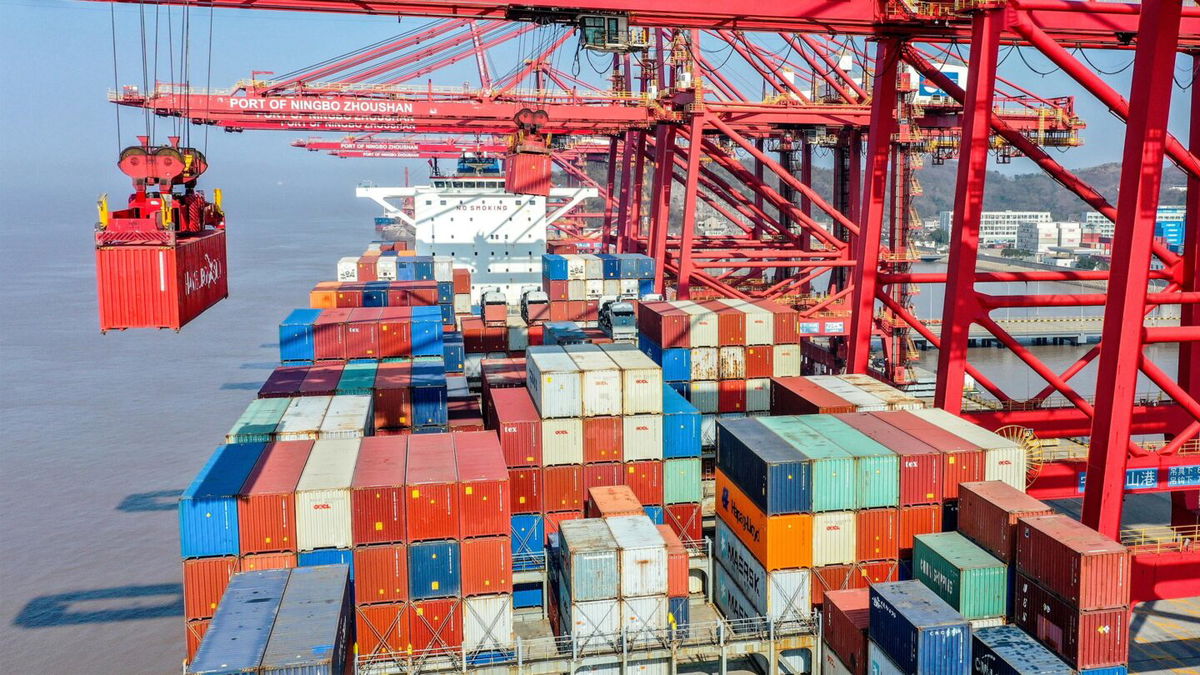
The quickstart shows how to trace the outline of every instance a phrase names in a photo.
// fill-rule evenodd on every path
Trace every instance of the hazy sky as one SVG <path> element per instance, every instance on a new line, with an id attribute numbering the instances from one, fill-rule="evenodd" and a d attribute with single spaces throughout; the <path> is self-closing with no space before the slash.
<path id="1" fill-rule="evenodd" d="M 91 226 L 95 196 L 102 192 L 124 195 L 129 183 L 114 167 L 118 148 L 131 143 L 141 115 L 129 111 L 122 115 L 125 138 L 117 140 L 113 106 L 104 99 L 113 84 L 112 38 L 109 4 L 65 0 L 0 0 L 0 84 L 4 95 L 0 96 L 0 178 L 6 226 L 34 217 Z M 301 133 L 264 131 L 230 135 L 213 128 L 207 142 L 211 168 L 204 184 L 223 188 L 229 205 L 258 215 L 277 214 L 292 218 L 343 213 L 367 219 L 377 210 L 369 202 L 352 197 L 357 181 L 396 182 L 403 178 L 403 161 L 337 159 L 288 147 Z M 227 87 L 256 69 L 284 73 L 414 28 L 428 19 L 406 19 L 398 25 L 394 18 L 267 11 L 218 10 L 214 18 L 212 86 Z M 1001 74 L 1047 97 L 1075 93 L 1080 111 L 1088 124 L 1084 147 L 1057 156 L 1070 167 L 1120 160 L 1122 125 L 1060 72 L 1045 76 L 1034 73 L 1052 70 L 1047 60 L 1027 49 L 1023 54 L 1002 50 Z M 138 6 L 120 5 L 115 7 L 121 84 L 138 84 L 141 80 Z M 204 85 L 208 11 L 193 9 L 193 85 Z M 1172 131 L 1185 139 L 1188 94 L 1176 87 L 1172 115 Z M 1092 61 L 1105 71 L 1117 71 L 1132 60 L 1132 52 L 1091 54 Z M 1122 92 L 1127 91 L 1131 68 L 1107 78 Z M 425 177 L 424 160 L 407 162 L 415 180 Z M 1178 78 L 1185 86 L 1190 80 L 1189 65 L 1181 58 Z M 1017 159 L 1005 171 L 1032 171 L 1031 164 Z M 202 143 L 203 131 L 193 127 L 193 144 Z M 504 71 L 512 64 L 497 63 L 497 70 Z"/>

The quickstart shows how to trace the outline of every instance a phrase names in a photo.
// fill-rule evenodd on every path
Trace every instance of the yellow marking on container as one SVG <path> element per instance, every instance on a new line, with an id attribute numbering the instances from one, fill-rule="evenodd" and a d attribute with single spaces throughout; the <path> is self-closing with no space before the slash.
<path id="1" fill-rule="evenodd" d="M 411 497 L 415 499 L 420 497 L 420 493 L 419 489 L 413 489 L 411 492 Z"/>
<path id="2" fill-rule="evenodd" d="M 470 486 L 466 486 L 465 489 L 465 495 L 469 495 L 473 494 L 473 488 Z"/>
<path id="3" fill-rule="evenodd" d="M 375 526 L 375 530 L 380 532 L 383 528 L 383 523 L 380 521 L 376 521 Z"/>
<path id="4" fill-rule="evenodd" d="M 431 583 L 431 590 L 438 590 L 440 585 L 439 582 L 435 581 Z"/>

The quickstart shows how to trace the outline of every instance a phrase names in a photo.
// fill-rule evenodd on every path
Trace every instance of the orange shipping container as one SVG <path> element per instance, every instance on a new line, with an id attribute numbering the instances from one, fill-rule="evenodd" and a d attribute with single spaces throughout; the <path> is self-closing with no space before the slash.
<path id="1" fill-rule="evenodd" d="M 192 559 L 183 562 L 183 578 L 185 619 L 189 621 L 211 618 L 214 614 L 224 592 L 233 574 L 238 571 L 238 558 L 232 556 Z"/>
<path id="2" fill-rule="evenodd" d="M 689 555 L 679 538 L 672 528 L 666 525 L 656 525 L 666 544 L 667 556 L 667 574 L 668 586 L 667 595 L 672 598 L 689 596 Z"/>
<path id="3" fill-rule="evenodd" d="M 623 485 L 609 486 L 590 487 L 587 492 L 587 502 L 585 506 L 585 516 L 589 518 L 598 518 L 640 515 L 644 514 L 643 506 L 629 486 Z"/>
<path id="4" fill-rule="evenodd" d="M 857 536 L 857 559 L 862 561 L 885 560 L 895 560 L 898 556 L 897 536 L 898 532 L 898 510 L 894 508 L 881 508 L 861 510 L 857 512 L 856 532 Z"/>
<path id="5" fill-rule="evenodd" d="M 296 486 L 305 466 L 314 440 L 273 442 L 263 454 L 243 486 L 238 501 L 238 518 L 240 550 L 243 554 L 279 551 L 296 551 L 296 519 L 294 495 Z"/>
<path id="6" fill-rule="evenodd" d="M 310 307 L 321 309 L 331 309 L 337 307 L 337 292 L 339 285 L 337 282 L 319 282 L 310 293 Z"/>
<path id="7" fill-rule="evenodd" d="M 188 621 L 185 625 L 185 638 L 187 657 L 189 663 L 194 659 L 204 636 L 208 629 L 211 623 L 211 619 L 202 619 L 204 620 Z"/>
<path id="8" fill-rule="evenodd" d="M 768 517 L 731 481 L 721 471 L 717 469 L 715 486 L 716 498 L 716 513 L 768 571 L 801 567 L 812 567 L 812 516 L 808 514 L 793 514 Z"/>
<path id="9" fill-rule="evenodd" d="M 923 534 L 942 532 L 942 509 L 941 504 L 925 504 L 910 506 L 900 506 L 899 511 L 897 544 L 901 558 L 907 558 L 911 556 L 915 536 Z"/>
<path id="10" fill-rule="evenodd" d="M 460 544 L 461 578 L 461 593 L 462 597 L 508 593 L 512 593 L 512 548 L 510 536 L 463 539 Z"/>
<path id="11" fill-rule="evenodd" d="M 409 647 L 409 639 L 407 603 L 392 603 L 359 607 L 356 611 L 356 641 L 357 651 L 360 656 L 387 653 L 403 652 Z"/>
<path id="12" fill-rule="evenodd" d="M 405 540 L 405 522 L 404 515 L 407 436 L 370 436 L 362 440 L 351 484 L 351 511 L 353 542 L 356 546 L 369 544 L 399 542 Z"/>
<path id="13" fill-rule="evenodd" d="M 239 572 L 261 571 L 271 569 L 292 569 L 298 566 L 297 554 L 290 552 L 281 552 L 279 553 L 266 553 L 247 555 L 240 558 Z"/>
<path id="14" fill-rule="evenodd" d="M 358 547 L 353 550 L 353 567 L 355 574 L 355 602 L 359 605 L 400 602 L 408 599 L 408 560 L 407 547 L 403 544 L 387 544 L 376 546 Z"/>

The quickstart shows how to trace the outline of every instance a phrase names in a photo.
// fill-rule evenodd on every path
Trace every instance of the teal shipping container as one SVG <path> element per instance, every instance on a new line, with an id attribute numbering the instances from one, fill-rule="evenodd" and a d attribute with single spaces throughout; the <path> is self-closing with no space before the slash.
<path id="1" fill-rule="evenodd" d="M 266 398 L 252 401 L 230 430 L 226 436 L 226 443 L 232 444 L 247 443 L 263 443 L 270 442 L 278 424 L 291 402 L 291 398 Z"/>
<path id="2" fill-rule="evenodd" d="M 342 374 L 336 389 L 336 395 L 374 395 L 374 385 L 378 363 L 374 361 L 354 361 L 346 364 L 343 369 Z"/>
<path id="3" fill-rule="evenodd" d="M 702 501 L 701 476 L 701 460 L 697 458 L 681 458 L 677 459 L 668 459 L 663 462 L 664 500 L 665 504 L 694 503 Z"/>
<path id="4" fill-rule="evenodd" d="M 799 417 L 805 424 L 832 441 L 855 458 L 856 476 L 856 492 L 858 508 L 866 509 L 897 506 L 899 502 L 899 457 L 888 448 L 844 422 L 841 415 L 808 415 Z"/>
<path id="5" fill-rule="evenodd" d="M 966 618 L 970 620 L 1007 616 L 1008 566 L 957 532 L 916 535 L 913 552 L 913 576 Z"/>
<path id="6" fill-rule="evenodd" d="M 798 416 L 757 418 L 761 423 L 800 452 L 811 467 L 810 480 L 810 492 L 812 496 L 812 512 L 853 510 L 857 505 L 855 463 L 852 456 L 802 422 Z"/>

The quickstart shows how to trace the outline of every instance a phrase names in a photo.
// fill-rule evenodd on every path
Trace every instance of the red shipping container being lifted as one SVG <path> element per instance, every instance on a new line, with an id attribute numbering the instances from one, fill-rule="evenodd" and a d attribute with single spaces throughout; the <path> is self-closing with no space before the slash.
<path id="1" fill-rule="evenodd" d="M 1017 525 L 1016 569 L 1031 577 L 1043 586 L 1084 611 L 1129 606 L 1131 593 L 1129 551 L 1123 546 L 1065 515 L 1054 515 L 1023 517 Z"/>
<path id="2" fill-rule="evenodd" d="M 506 463 L 509 467 L 532 466 L 539 466 L 542 460 L 541 437 L 541 420 L 528 390 L 522 386 L 511 388 L 494 388 L 489 391 L 491 402 L 488 411 L 490 426 L 496 430 Z"/>
<path id="3" fill-rule="evenodd" d="M 353 550 L 353 558 L 355 601 L 358 605 L 404 601 L 408 599 L 408 556 L 407 547 L 401 543 L 371 546 L 357 547 Z"/>
<path id="4" fill-rule="evenodd" d="M 1017 573 L 1015 585 L 1013 617 L 1015 624 L 1057 653 L 1072 667 L 1080 670 L 1121 665 L 1128 661 L 1130 614 L 1127 607 L 1088 611 L 1082 611 L 1036 583 L 1024 573 Z"/>
<path id="5" fill-rule="evenodd" d="M 510 535 L 511 531 L 511 508 L 508 490 L 508 471 L 495 432 L 462 432 L 447 435 L 453 439 L 458 480 L 460 531 L 461 538 Z"/>
<path id="6" fill-rule="evenodd" d="M 351 484 L 352 542 L 357 546 L 369 544 L 401 542 L 406 538 L 405 509 L 405 493 L 407 436 L 369 436 L 362 439 Z"/>
<path id="7" fill-rule="evenodd" d="M 451 434 L 412 434 L 408 438 L 408 449 L 406 473 L 407 501 L 405 506 L 406 540 L 411 543 L 419 541 L 460 538 L 460 528 L 457 478 L 454 449 Z"/>
<path id="8" fill-rule="evenodd" d="M 959 484 L 963 482 L 976 482 L 984 479 L 984 452 L 982 448 L 938 427 L 908 411 L 870 413 L 917 438 L 944 454 L 941 474 L 942 500 L 958 499 L 959 495 Z"/>
<path id="9" fill-rule="evenodd" d="M 239 551 L 243 554 L 296 550 L 296 518 L 294 492 L 315 441 L 309 440 L 272 442 L 265 451 L 241 488 L 238 504 Z"/>
<path id="10" fill-rule="evenodd" d="M 543 477 L 541 468 L 536 467 L 519 467 L 508 470 L 509 479 L 510 501 L 512 514 L 533 513 L 540 513 L 543 507 L 542 490 Z"/>
<path id="11" fill-rule="evenodd" d="M 459 653 L 463 639 L 463 621 L 461 600 L 457 598 L 427 600 L 411 603 L 408 609 L 408 623 L 411 649 L 416 655 L 425 652 L 431 654 Z"/>
<path id="12" fill-rule="evenodd" d="M 100 331 L 135 328 L 161 328 L 178 330 L 210 307 L 228 296 L 225 231 L 219 230 L 184 239 L 178 239 L 174 246 L 130 245 L 97 246 L 96 257 Z"/>
<path id="13" fill-rule="evenodd" d="M 1016 532 L 1019 519 L 1030 516 L 1050 515 L 1054 512 L 1048 505 L 1001 481 L 986 481 L 961 484 L 958 514 L 958 531 L 1007 564 L 1013 564 L 1015 560 L 1017 540 Z"/>
<path id="14" fill-rule="evenodd" d="M 466 539 L 460 543 L 461 578 L 461 597 L 507 593 L 512 593 L 512 553 L 511 538 L 508 536 Z"/>
<path id="15" fill-rule="evenodd" d="M 185 621 L 212 618 L 233 574 L 239 570 L 238 559 L 232 556 L 223 557 L 203 558 L 185 560 L 183 564 L 183 578 Z"/>
<path id="16" fill-rule="evenodd" d="M 829 591 L 824 596 L 822 607 L 822 635 L 826 644 L 854 675 L 865 675 L 867 668 L 867 630 L 869 626 L 869 591 L 864 588 L 858 589 Z"/>
<path id="17" fill-rule="evenodd" d="M 622 482 L 631 488 L 639 501 L 644 505 L 659 505 L 663 503 L 663 485 L 662 460 L 646 460 L 625 463 L 622 470 Z"/>

